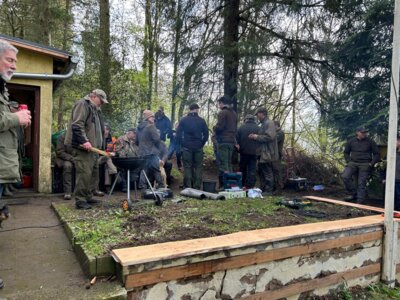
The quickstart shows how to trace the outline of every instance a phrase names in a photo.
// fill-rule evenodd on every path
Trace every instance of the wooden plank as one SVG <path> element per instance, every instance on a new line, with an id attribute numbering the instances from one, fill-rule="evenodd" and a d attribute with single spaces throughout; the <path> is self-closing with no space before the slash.
<path id="1" fill-rule="evenodd" d="M 326 277 L 314 279 L 288 285 L 276 290 L 259 293 L 247 297 L 243 297 L 242 299 L 251 300 L 262 300 L 266 299 L 271 300 L 285 298 L 291 296 L 296 295 L 322 287 L 325 287 L 337 284 L 344 281 L 344 282 L 348 280 L 362 277 L 368 275 L 379 274 L 381 269 L 381 263 L 377 263 L 363 267 L 355 269 L 326 276 Z"/>
<path id="2" fill-rule="evenodd" d="M 307 199 L 334 204 L 352 207 L 370 211 L 374 211 L 379 213 L 383 213 L 384 211 L 384 209 L 382 208 L 365 205 L 349 202 L 338 200 L 328 198 L 312 196 L 306 196 L 302 197 Z"/>
<path id="3" fill-rule="evenodd" d="M 112 250 L 111 254 L 115 260 L 123 266 L 128 266 L 167 259 L 171 259 L 224 250 L 229 250 L 266 243 L 314 235 L 360 228 L 370 226 L 381 225 L 383 222 L 383 217 L 379 215 L 350 219 L 324 222 L 281 227 L 239 232 L 221 236 L 157 244 Z"/>
<path id="4" fill-rule="evenodd" d="M 66 61 L 68 60 L 70 56 L 66 54 L 59 52 L 55 50 L 54 51 L 50 49 L 43 48 L 36 46 L 24 43 L 10 39 L 7 39 L 8 42 L 14 46 L 21 49 L 21 48 L 24 49 L 38 53 L 39 53 L 47 55 Z M 4 39 L 6 38 L 2 38 L 0 39 Z"/>
<path id="5" fill-rule="evenodd" d="M 173 280 L 231 269 L 252 265 L 264 263 L 271 261 L 308 254 L 325 250 L 358 244 L 382 239 L 383 231 L 376 231 L 363 234 L 344 237 L 336 239 L 318 242 L 290 247 L 275 249 L 232 257 L 213 260 L 173 267 L 126 275 L 125 288 L 131 288 Z"/>

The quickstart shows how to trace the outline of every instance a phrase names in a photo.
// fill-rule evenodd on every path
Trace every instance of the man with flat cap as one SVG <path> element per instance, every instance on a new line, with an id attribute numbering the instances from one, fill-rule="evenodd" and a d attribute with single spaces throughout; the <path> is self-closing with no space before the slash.
<path id="1" fill-rule="evenodd" d="M 380 159 L 380 155 L 379 150 L 375 142 L 367 136 L 368 130 L 364 127 L 358 127 L 356 130 L 356 136 L 350 139 L 346 144 L 344 150 L 344 156 L 347 164 L 341 176 L 343 180 L 346 189 L 349 194 L 344 200 L 348 201 L 356 200 L 358 204 L 364 202 L 366 198 L 366 186 L 367 180 L 374 166 Z M 355 178 L 355 182 L 353 184 L 353 177 Z"/>
<path id="2" fill-rule="evenodd" d="M 92 204 L 96 204 L 100 201 L 93 199 L 93 195 L 105 195 L 103 194 L 98 194 L 99 172 L 98 160 L 99 155 L 90 151 L 93 147 L 100 149 L 104 146 L 103 140 L 104 134 L 104 123 L 102 118 L 101 107 L 104 103 L 108 103 L 106 93 L 100 89 L 95 89 L 83 98 L 77 101 L 73 107 L 64 144 L 76 148 L 74 160 L 76 169 L 75 204 L 77 209 L 90 209 Z"/>
<path id="3" fill-rule="evenodd" d="M 255 140 L 249 138 L 249 134 L 258 134 L 259 128 L 256 123 L 256 119 L 254 115 L 249 114 L 245 117 L 244 122 L 239 128 L 237 132 L 236 139 L 238 144 L 235 146 L 240 154 L 240 171 L 242 174 L 242 182 L 244 187 L 250 188 L 254 188 L 256 183 L 257 152 L 258 142 Z"/>
<path id="4" fill-rule="evenodd" d="M 184 182 L 183 184 L 184 188 L 190 188 L 201 189 L 203 164 L 203 148 L 209 137 L 208 128 L 205 120 L 198 115 L 200 107 L 195 103 L 189 106 L 189 111 L 188 115 L 182 118 L 177 129 L 177 140 L 179 145 L 181 145 L 184 171 Z"/>

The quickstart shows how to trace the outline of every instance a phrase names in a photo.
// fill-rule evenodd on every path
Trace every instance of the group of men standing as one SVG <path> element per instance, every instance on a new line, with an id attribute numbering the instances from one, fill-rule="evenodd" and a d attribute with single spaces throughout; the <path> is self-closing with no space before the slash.
<path id="1" fill-rule="evenodd" d="M 224 173 L 233 173 L 232 160 L 232 155 L 235 147 L 240 154 L 240 170 L 242 174 L 243 183 L 247 188 L 251 188 L 255 187 L 256 181 L 256 174 L 257 158 L 259 158 L 259 173 L 262 191 L 265 193 L 272 193 L 276 188 L 280 188 L 279 179 L 281 176 L 279 160 L 281 158 L 278 146 L 278 142 L 283 145 L 284 134 L 276 134 L 281 128 L 277 128 L 274 122 L 268 119 L 268 115 L 266 109 L 262 108 L 257 111 L 257 117 L 260 122 L 261 127 L 256 124 L 255 116 L 251 115 L 246 116 L 244 124 L 237 130 L 237 116 L 231 105 L 230 101 L 225 97 L 221 97 L 218 101 L 219 112 L 217 118 L 217 122 L 213 129 L 214 139 L 216 142 L 216 158 L 218 169 L 219 186 L 222 188 L 224 184 Z M 184 183 L 183 187 L 192 187 L 201 190 L 202 174 L 203 148 L 209 137 L 208 128 L 205 121 L 198 115 L 199 107 L 197 104 L 193 104 L 189 107 L 190 111 L 179 123 L 177 134 L 177 139 L 182 146 L 184 171 Z"/>

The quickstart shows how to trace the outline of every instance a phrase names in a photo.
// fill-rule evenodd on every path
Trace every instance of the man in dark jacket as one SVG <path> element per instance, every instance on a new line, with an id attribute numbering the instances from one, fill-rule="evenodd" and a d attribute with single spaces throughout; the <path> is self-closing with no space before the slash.
<path id="1" fill-rule="evenodd" d="M 240 154 L 240 170 L 242 173 L 242 182 L 244 187 L 250 188 L 254 188 L 256 181 L 257 150 L 258 142 L 249 138 L 250 134 L 258 133 L 259 129 L 258 125 L 256 123 L 255 116 L 251 115 L 246 115 L 243 126 L 240 126 L 237 132 L 236 138 L 238 143 L 236 146 Z"/>
<path id="2" fill-rule="evenodd" d="M 100 108 L 104 103 L 108 103 L 106 95 L 104 91 L 100 89 L 96 89 L 83 98 L 76 102 L 72 110 L 70 122 L 68 127 L 65 141 L 65 145 L 76 148 L 76 154 L 74 159 L 76 171 L 75 204 L 77 209 L 90 209 L 92 204 L 98 204 L 98 200 L 93 199 L 93 195 L 105 195 L 98 192 L 99 174 L 99 170 L 98 161 L 99 155 L 90 151 L 92 147 L 102 149 L 104 145 L 103 141 L 104 135 L 104 126 Z"/>
<path id="3" fill-rule="evenodd" d="M 181 146 L 184 171 L 184 188 L 191 187 L 201 190 L 203 162 L 203 148 L 208 139 L 208 128 L 205 120 L 198 115 L 199 109 L 200 107 L 196 104 L 192 104 L 188 107 L 190 111 L 187 116 L 183 117 L 179 124 L 177 132 L 177 138 L 178 142 Z"/>
<path id="4" fill-rule="evenodd" d="M 263 193 L 268 195 L 272 193 L 274 189 L 274 182 L 273 165 L 279 158 L 279 154 L 276 136 L 276 127 L 273 121 L 268 118 L 268 114 L 266 108 L 260 108 L 257 112 L 257 117 L 261 124 L 261 128 L 257 134 L 250 134 L 249 138 L 254 140 L 258 142 L 258 147 L 259 163 L 258 168 L 261 186 Z"/>
<path id="5" fill-rule="evenodd" d="M 169 137 L 172 131 L 172 128 L 170 119 L 165 115 L 163 106 L 160 106 L 158 111 L 156 112 L 155 117 L 155 124 L 156 128 L 160 131 L 160 139 L 165 142 L 167 137 Z"/>
<path id="6" fill-rule="evenodd" d="M 0 117 L 0 126 L 2 129 L 0 132 L 0 199 L 3 192 L 4 184 L 9 183 L 15 183 L 21 181 L 18 150 L 18 135 L 17 133 L 19 126 L 29 126 L 31 123 L 31 112 L 28 110 L 22 110 L 12 113 L 9 106 L 9 95 L 5 83 L 12 79 L 13 74 L 16 70 L 17 56 L 18 50 L 7 42 L 0 39 Z M 5 205 L 0 200 L 0 210 L 6 209 Z M 0 277 L 0 289 L 4 287 L 3 281 Z"/>
<path id="7" fill-rule="evenodd" d="M 161 140 L 160 138 L 160 134 L 155 125 L 155 116 L 153 112 L 149 110 L 144 110 L 142 116 L 143 121 L 139 124 L 137 132 L 137 138 L 139 147 L 138 152 L 139 156 L 146 157 L 146 164 L 144 170 L 149 177 L 153 177 L 157 183 L 159 188 L 165 187 L 162 179 L 160 171 L 159 146 Z M 141 172 L 139 183 L 139 189 L 147 189 L 147 180 Z"/>
<path id="8" fill-rule="evenodd" d="M 346 189 L 350 195 L 344 199 L 348 201 L 357 200 L 357 203 L 362 203 L 366 197 L 366 184 L 368 177 L 371 173 L 373 167 L 380 159 L 380 155 L 379 150 L 375 142 L 368 137 L 367 134 L 368 130 L 363 127 L 356 128 L 356 137 L 349 140 L 345 146 L 344 155 L 347 164 L 341 176 L 345 185 Z M 356 188 L 353 183 L 353 176 L 357 177 Z"/>
<path id="9" fill-rule="evenodd" d="M 74 167 L 74 162 L 75 150 L 70 146 L 64 144 L 65 138 L 65 133 L 61 134 L 57 142 L 56 149 L 56 158 L 55 163 L 58 168 L 62 168 L 63 172 L 63 182 L 64 196 L 64 200 L 71 200 L 72 188 L 72 182 Z"/>
<path id="10" fill-rule="evenodd" d="M 224 172 L 232 173 L 232 154 L 235 143 L 236 145 L 237 117 L 236 112 L 231 108 L 230 102 L 227 98 L 223 96 L 218 101 L 218 103 L 220 110 L 217 117 L 217 123 L 214 127 L 214 131 L 216 136 L 217 144 L 217 148 L 219 163 L 219 181 L 220 189 L 223 185 L 223 176 Z"/>

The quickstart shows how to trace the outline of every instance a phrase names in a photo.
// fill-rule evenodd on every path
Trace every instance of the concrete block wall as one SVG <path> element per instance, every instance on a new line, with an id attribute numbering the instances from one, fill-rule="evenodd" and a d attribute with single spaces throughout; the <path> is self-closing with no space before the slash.
<path id="1" fill-rule="evenodd" d="M 275 260 L 273 259 L 260 263 L 253 263 L 237 268 L 228 268 L 224 270 L 193 276 L 182 275 L 180 279 L 162 281 L 164 275 L 160 273 L 160 282 L 133 288 L 128 291 L 128 299 L 142 300 L 180 299 L 184 300 L 227 299 L 277 299 L 281 298 L 294 299 L 302 299 L 309 295 L 322 296 L 336 290 L 344 285 L 348 287 L 358 285 L 365 286 L 373 282 L 378 282 L 380 277 L 382 250 L 382 237 L 358 243 L 344 245 L 339 243 L 337 247 L 333 241 L 346 237 L 355 237 L 376 232 L 382 232 L 382 225 L 353 229 L 321 234 L 317 233 L 312 235 L 267 243 L 230 251 L 222 251 L 208 255 L 199 255 L 168 261 L 168 268 L 179 268 L 179 265 L 194 263 L 198 265 L 202 261 L 208 264 L 216 263 L 220 260 L 271 251 L 278 254 L 280 249 L 291 254 L 291 249 L 303 245 L 328 242 L 333 245 L 331 248 L 318 251 L 303 251 L 304 253 Z M 141 273 L 152 272 L 165 268 L 165 262 L 159 261 L 130 267 L 128 273 L 137 272 Z"/>

